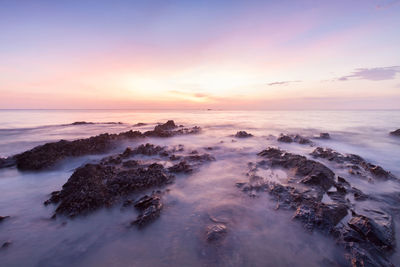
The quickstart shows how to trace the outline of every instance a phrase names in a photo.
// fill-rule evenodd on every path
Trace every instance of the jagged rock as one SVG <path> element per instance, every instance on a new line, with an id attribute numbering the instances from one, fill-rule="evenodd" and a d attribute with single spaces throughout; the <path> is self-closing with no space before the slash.
<path id="1" fill-rule="evenodd" d="M 224 238 L 227 233 L 227 228 L 225 224 L 220 223 L 216 223 L 207 227 L 206 234 L 206 240 L 209 242 L 215 242 L 219 241 Z"/>
<path id="2" fill-rule="evenodd" d="M 311 204 L 303 204 L 298 207 L 293 217 L 295 219 L 300 220 L 307 229 L 312 230 L 316 228 L 320 229 L 320 230 L 329 232 L 335 226 L 349 213 L 347 211 L 348 207 L 343 204 L 333 204 L 317 203 L 319 202 Z"/>
<path id="3" fill-rule="evenodd" d="M 140 227 L 142 227 L 153 221 L 160 216 L 163 205 L 161 201 L 161 196 L 159 192 L 153 192 L 151 196 L 146 195 L 134 203 L 135 208 L 139 210 L 141 212 L 138 216 L 131 224 L 136 225 Z"/>
<path id="4" fill-rule="evenodd" d="M 165 185 L 172 182 L 174 177 L 166 172 L 162 165 L 155 163 L 148 165 L 138 165 L 128 169 L 119 165 L 108 165 L 104 163 L 98 164 L 87 164 L 77 169 L 69 179 L 60 192 L 53 195 L 47 204 L 61 202 L 54 213 L 61 214 L 72 217 L 90 212 L 102 207 L 112 206 L 120 197 L 138 191 L 153 187 Z"/>
<path id="5" fill-rule="evenodd" d="M 168 168 L 169 171 L 173 173 L 191 173 L 193 170 L 191 165 L 189 165 L 186 161 L 182 161 L 177 164 L 173 165 L 173 166 Z"/>
<path id="6" fill-rule="evenodd" d="M 140 154 L 148 156 L 156 155 L 165 152 L 165 148 L 160 146 L 158 146 L 148 143 L 140 145 L 139 146 L 132 150 L 131 148 L 127 148 L 123 153 L 123 157 L 129 157 L 131 156 Z"/>
<path id="7" fill-rule="evenodd" d="M 278 137 L 277 141 L 286 143 L 290 143 L 295 142 L 301 144 L 312 144 L 312 141 L 309 139 L 302 136 L 298 134 L 294 135 L 288 135 L 282 134 Z"/>
<path id="8" fill-rule="evenodd" d="M 338 163 L 342 168 L 348 168 L 350 174 L 357 175 L 368 178 L 370 177 L 370 174 L 372 174 L 374 178 L 383 179 L 389 179 L 394 177 L 390 172 L 385 170 L 381 167 L 367 162 L 361 157 L 357 155 L 353 154 L 342 154 L 329 148 L 318 147 L 310 154 L 316 158 L 321 158 Z"/>
<path id="9" fill-rule="evenodd" d="M 338 177 L 336 183 L 334 173 L 323 164 L 310 160 L 302 156 L 286 152 L 276 148 L 269 148 L 257 154 L 265 159 L 255 164 L 249 164 L 250 170 L 248 174 L 249 182 L 236 184 L 242 191 L 249 192 L 251 196 L 256 191 L 268 191 L 277 201 L 277 208 L 295 209 L 293 219 L 300 221 L 306 229 L 311 231 L 316 230 L 330 235 L 336 239 L 337 243 L 344 247 L 346 252 L 345 256 L 353 266 L 393 266 L 388 258 L 393 251 L 395 243 L 394 227 L 392 217 L 386 213 L 378 210 L 354 210 L 354 203 L 344 197 L 349 193 L 354 194 L 354 200 L 362 200 L 369 197 L 350 185 L 344 178 Z M 257 166 L 287 169 L 288 179 L 281 183 L 262 178 L 257 175 Z M 326 158 L 352 164 L 363 162 L 362 158 L 356 155 L 343 155 L 329 150 Z M 388 203 L 398 203 L 399 195 L 387 200 Z M 330 200 L 326 202 L 323 198 L 325 193 L 329 196 Z"/>
<path id="10" fill-rule="evenodd" d="M 169 121 L 166 123 L 161 125 L 157 125 L 153 131 L 148 131 L 143 134 L 138 131 L 129 131 L 116 134 L 109 134 L 107 133 L 84 139 L 80 139 L 72 141 L 61 140 L 57 142 L 49 143 L 36 147 L 30 150 L 16 155 L 10 158 L 4 159 L 0 159 L 0 168 L 2 168 L 14 165 L 14 160 L 19 170 L 40 170 L 51 167 L 60 161 L 68 157 L 75 157 L 87 155 L 104 153 L 116 147 L 119 142 L 128 139 L 134 139 L 143 138 L 147 136 L 158 137 L 170 137 L 175 135 L 192 134 L 200 133 L 200 128 L 196 126 L 191 128 L 185 128 L 174 130 L 177 127 L 173 121 Z M 82 124 L 84 122 L 77 122 L 78 124 Z"/>
<path id="11" fill-rule="evenodd" d="M 348 223 L 349 226 L 358 233 L 365 239 L 372 243 L 377 247 L 384 250 L 389 250 L 393 249 L 395 245 L 395 241 L 394 228 L 393 221 L 391 216 L 381 211 L 375 210 L 367 210 L 363 210 L 364 215 L 359 214 L 353 217 Z"/>
<path id="12" fill-rule="evenodd" d="M 398 129 L 389 133 L 392 135 L 395 136 L 400 136 L 400 129 Z"/>
<path id="13" fill-rule="evenodd" d="M 285 152 L 276 148 L 271 148 L 271 147 L 257 154 L 268 159 L 268 163 L 273 167 L 277 166 L 282 167 L 286 169 L 293 169 L 295 176 L 301 178 L 298 179 L 301 183 L 321 186 L 326 192 L 335 182 L 335 176 L 333 172 L 328 168 L 324 165 L 316 161 L 310 160 L 303 156 Z"/>
<path id="14" fill-rule="evenodd" d="M 238 131 L 234 136 L 234 137 L 239 138 L 244 138 L 253 137 L 253 135 L 249 133 L 248 133 L 245 131 Z"/>
<path id="15" fill-rule="evenodd" d="M 281 134 L 277 140 L 277 141 L 287 143 L 291 143 L 293 142 L 293 138 L 288 135 L 285 135 Z"/>

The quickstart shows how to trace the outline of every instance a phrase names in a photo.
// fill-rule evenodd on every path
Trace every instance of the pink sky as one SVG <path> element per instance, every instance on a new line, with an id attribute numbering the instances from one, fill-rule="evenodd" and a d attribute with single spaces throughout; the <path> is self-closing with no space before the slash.
<path id="1" fill-rule="evenodd" d="M 314 1 L 253 1 L 155 2 L 151 3 L 116 1 L 113 5 L 100 1 L 94 6 L 89 2 L 52 3 L 43 1 L 22 3 L 18 1 L 4 6 L 0 11 L 0 94 L 0 108 L 158 108 L 285 109 L 299 109 L 400 108 L 400 15 L 400 5 L 398 1 L 339 1 L 329 3 Z"/>

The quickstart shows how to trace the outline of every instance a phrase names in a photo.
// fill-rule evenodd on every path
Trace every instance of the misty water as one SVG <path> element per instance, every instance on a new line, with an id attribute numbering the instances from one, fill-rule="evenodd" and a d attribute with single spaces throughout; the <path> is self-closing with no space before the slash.
<path id="1" fill-rule="evenodd" d="M 293 212 L 282 209 L 276 210 L 276 202 L 267 192 L 260 192 L 252 197 L 240 190 L 235 184 L 247 179 L 248 163 L 257 161 L 257 153 L 270 146 L 278 146 L 287 151 L 308 156 L 318 146 L 332 148 L 342 153 L 358 154 L 369 162 L 380 165 L 400 178 L 400 138 L 388 135 L 390 131 L 400 128 L 400 111 L 176 111 L 60 110 L 56 111 L 30 110 L 0 110 L 0 157 L 7 157 L 45 143 L 62 139 L 71 140 L 92 136 L 102 133 L 119 133 L 130 129 L 144 131 L 153 129 L 155 125 L 171 120 L 186 126 L 201 126 L 201 134 L 179 136 L 168 138 L 147 138 L 143 140 L 126 142 L 108 155 L 122 152 L 127 147 L 135 147 L 143 143 L 150 143 L 170 147 L 180 144 L 184 145 L 186 151 L 196 150 L 200 152 L 212 154 L 217 160 L 202 166 L 190 175 L 177 175 L 173 184 L 167 186 L 168 190 L 163 199 L 165 207 L 158 219 L 142 229 L 130 226 L 130 222 L 136 218 L 137 212 L 132 208 L 123 208 L 121 204 L 72 219 L 62 217 L 52 218 L 56 205 L 42 205 L 52 191 L 59 190 L 76 168 L 85 163 L 97 161 L 106 155 L 92 155 L 65 160 L 50 170 L 35 172 L 22 172 L 13 167 L 0 170 L 0 216 L 11 216 L 0 224 L 0 244 L 9 241 L 12 245 L 0 250 L 0 266 L 232 266 L 326 266 L 327 262 L 345 263 L 342 250 L 331 237 L 315 232 L 307 232 L 299 222 L 292 220 Z M 341 169 L 335 169 L 335 165 L 321 161 L 367 194 L 375 195 L 400 191 L 400 183 L 391 181 L 373 183 L 353 177 Z M 221 245 L 210 244 L 205 241 L 205 231 L 211 219 L 227 223 L 228 229 L 225 241 Z M 317 136 L 322 132 L 329 132 L 332 138 L 328 140 L 312 139 L 316 146 L 278 143 L 276 137 L 281 133 L 300 134 L 307 137 Z M 285 179 L 285 172 L 265 170 L 258 174 L 266 179 Z M 237 139 L 231 136 L 241 129 L 253 134 L 252 138 Z M 394 216 L 397 245 L 400 239 L 400 216 Z M 400 254 L 396 251 L 391 257 L 393 264 L 400 264 Z M 76 121 L 98 122 L 86 125 L 69 125 Z M 358 205 L 380 206 L 377 202 L 365 201 Z M 144 126 L 133 127 L 138 122 L 148 123 Z M 161 158 L 151 157 L 161 163 L 167 164 Z M 131 196 L 137 198 L 152 190 Z M 122 124 L 110 124 L 106 122 L 122 122 Z"/>

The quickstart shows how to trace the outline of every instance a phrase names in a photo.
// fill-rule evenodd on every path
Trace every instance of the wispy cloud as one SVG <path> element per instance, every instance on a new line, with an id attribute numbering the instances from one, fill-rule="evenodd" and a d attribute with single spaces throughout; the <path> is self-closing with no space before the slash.
<path id="1" fill-rule="evenodd" d="M 360 79 L 376 81 L 385 80 L 389 80 L 394 79 L 397 73 L 400 73 L 400 66 L 392 66 L 390 67 L 366 68 L 359 68 L 354 71 L 349 75 L 344 76 L 337 78 L 337 80 L 342 81 L 346 81 L 354 79 Z"/>
<path id="2" fill-rule="evenodd" d="M 268 86 L 283 85 L 287 85 L 291 83 L 294 83 L 301 82 L 300 80 L 296 80 L 294 81 L 281 81 L 269 83 L 267 84 Z"/>
<path id="3" fill-rule="evenodd" d="M 397 5 L 400 4 L 400 0 L 395 0 L 393 1 L 388 1 L 387 3 L 383 3 L 378 5 L 376 5 L 376 9 L 387 9 Z"/>

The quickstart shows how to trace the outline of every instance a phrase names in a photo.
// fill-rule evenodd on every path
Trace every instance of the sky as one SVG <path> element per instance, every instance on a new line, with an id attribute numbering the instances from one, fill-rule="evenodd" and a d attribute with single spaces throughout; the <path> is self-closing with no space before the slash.
<path id="1" fill-rule="evenodd" d="M 400 109 L 400 0 L 305 1 L 206 0 L 162 1 L 112 1 L 92 0 L 46 1 L 0 0 L 0 108 L 7 109 L 42 108 L 77 109 L 201 109 L 205 108 L 220 109 Z"/>

